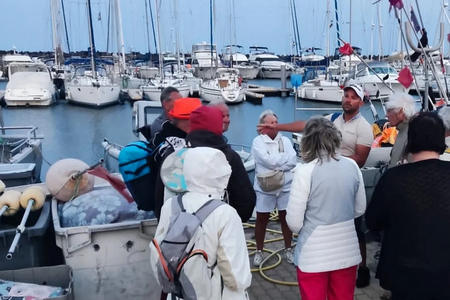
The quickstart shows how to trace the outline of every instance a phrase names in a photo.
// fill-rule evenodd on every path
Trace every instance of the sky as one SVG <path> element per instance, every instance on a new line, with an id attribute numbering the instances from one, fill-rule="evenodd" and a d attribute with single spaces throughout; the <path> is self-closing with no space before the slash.
<path id="1" fill-rule="evenodd" d="M 279 54 L 295 54 L 293 27 L 290 6 L 291 0 L 214 0 L 214 29 L 213 40 L 220 52 L 227 43 L 244 45 L 244 52 L 248 52 L 248 47 L 253 45 L 266 46 L 272 51 Z M 0 0 L 0 10 L 2 14 L 2 26 L 0 26 L 0 50 L 9 50 L 15 48 L 19 51 L 51 51 L 53 47 L 52 42 L 52 29 L 50 7 L 50 0 Z M 192 44 L 210 40 L 210 0 L 158 0 L 159 9 L 156 8 L 155 0 L 150 0 L 156 24 L 156 10 L 160 13 L 161 51 L 175 52 L 177 39 L 181 51 L 191 52 Z M 363 54 L 376 54 L 380 52 L 377 6 L 372 3 L 376 0 L 337 0 L 340 31 L 343 39 L 350 42 L 350 22 L 351 24 L 351 44 L 363 48 Z M 323 49 L 321 54 L 326 54 L 327 44 L 327 0 L 295 0 L 301 48 L 318 47 Z M 155 53 L 151 23 L 149 19 L 150 41 L 147 36 L 145 6 L 148 0 L 120 0 L 125 48 L 125 52 L 136 51 L 146 54 L 150 45 L 150 52 Z M 89 45 L 87 23 L 86 0 L 63 0 L 70 47 L 72 51 L 86 50 Z M 399 28 L 393 12 L 389 13 L 389 0 L 379 1 L 382 30 L 382 51 L 385 55 L 399 50 Z M 107 51 L 108 21 L 108 10 L 109 0 L 91 0 L 96 48 L 101 51 Z M 429 38 L 430 44 L 437 43 L 437 35 L 443 0 L 417 0 Z M 330 48 L 334 49 L 337 45 L 334 10 L 334 0 L 330 0 L 330 7 L 333 24 L 330 29 Z M 403 0 L 407 12 L 413 4 L 416 12 L 415 0 Z M 445 25 L 445 34 L 450 33 L 450 27 L 445 16 L 441 18 Z M 444 39 L 445 49 L 448 49 L 448 41 Z M 109 50 L 117 50 L 116 46 L 109 46 Z M 64 41 L 63 49 L 67 52 L 67 45 Z M 445 11 L 450 15 L 448 6 Z M 66 40 L 64 33 L 61 40 Z"/>

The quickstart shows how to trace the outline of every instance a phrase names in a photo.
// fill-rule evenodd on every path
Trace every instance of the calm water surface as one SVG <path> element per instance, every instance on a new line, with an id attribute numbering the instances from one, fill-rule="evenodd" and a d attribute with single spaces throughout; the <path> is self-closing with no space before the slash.
<path id="1" fill-rule="evenodd" d="M 132 124 L 131 120 L 132 108 L 129 103 L 101 108 L 99 109 L 68 104 L 65 100 L 61 100 L 51 107 L 3 108 L 2 112 L 5 126 L 33 125 L 38 127 L 38 132 L 45 137 L 42 144 L 44 158 L 51 164 L 60 159 L 67 158 L 78 158 L 90 165 L 95 163 L 105 155 L 101 143 L 105 137 L 111 141 L 123 145 L 136 140 L 136 136 L 132 132 Z M 230 143 L 251 145 L 253 138 L 257 135 L 256 126 L 260 113 L 266 109 L 271 109 L 279 116 L 279 122 L 290 122 L 296 119 L 306 119 L 310 116 L 327 113 L 323 111 L 296 111 L 294 97 L 265 97 L 262 105 L 256 105 L 249 102 L 230 106 L 230 112 L 231 122 L 230 127 L 226 134 Z M 339 107 L 341 106 L 300 100 L 296 103 L 298 107 Z M 280 87 L 280 80 L 256 80 L 252 83 L 268 86 Z M 369 122 L 374 121 L 368 105 L 364 105 L 362 112 Z M 45 181 L 45 174 L 50 166 L 44 161 L 42 168 L 41 179 Z M 375 103 L 381 117 L 383 114 L 379 103 Z M 0 83 L 0 89 L 5 89 L 6 82 Z M 287 132 L 285 136 L 291 136 Z"/>

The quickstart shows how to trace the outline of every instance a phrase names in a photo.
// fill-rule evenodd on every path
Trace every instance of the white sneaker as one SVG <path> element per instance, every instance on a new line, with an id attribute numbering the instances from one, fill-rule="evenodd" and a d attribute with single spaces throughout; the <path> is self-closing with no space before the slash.
<path id="1" fill-rule="evenodd" d="M 253 264 L 254 266 L 259 267 L 259 266 L 263 260 L 263 255 L 261 250 L 257 250 L 254 255 Z"/>
<path id="2" fill-rule="evenodd" d="M 294 260 L 292 248 L 288 248 L 284 250 L 284 254 L 285 258 L 288 263 L 293 264 L 294 262 Z"/>

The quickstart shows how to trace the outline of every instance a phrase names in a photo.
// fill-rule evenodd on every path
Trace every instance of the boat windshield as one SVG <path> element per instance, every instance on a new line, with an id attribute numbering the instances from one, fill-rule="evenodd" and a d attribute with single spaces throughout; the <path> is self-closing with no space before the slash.
<path id="1" fill-rule="evenodd" d="M 10 73 L 11 75 L 17 72 L 48 72 L 47 66 L 43 64 L 11 64 L 10 67 Z"/>
<path id="2" fill-rule="evenodd" d="M 84 67 L 80 67 L 76 68 L 74 76 L 91 76 L 92 78 L 92 70 L 90 66 L 86 66 Z M 104 68 L 97 66 L 96 70 L 97 74 L 97 76 L 107 76 L 106 71 Z"/>
<path id="3" fill-rule="evenodd" d="M 397 74 L 396 70 L 394 68 L 387 66 L 383 66 L 385 67 L 373 67 L 371 71 L 371 69 L 369 69 L 369 74 L 374 75 L 375 73 L 380 74 Z"/>
<path id="4" fill-rule="evenodd" d="M 276 61 L 280 61 L 280 59 L 276 57 L 257 57 L 255 60 L 255 61 L 260 62 Z"/>

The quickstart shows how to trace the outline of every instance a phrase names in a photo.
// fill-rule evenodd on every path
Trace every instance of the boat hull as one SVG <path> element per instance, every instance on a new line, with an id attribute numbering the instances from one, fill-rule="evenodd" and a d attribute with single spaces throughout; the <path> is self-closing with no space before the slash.
<path id="1" fill-rule="evenodd" d="M 98 87 L 94 86 L 82 86 L 72 85 L 68 84 L 70 85 L 66 85 L 66 98 L 69 102 L 84 105 L 100 107 L 116 103 L 119 101 L 120 88 L 119 85 L 115 85 L 101 86 Z"/>
<path id="2" fill-rule="evenodd" d="M 227 90 L 223 91 L 213 88 L 202 85 L 200 87 L 200 96 L 204 101 L 214 103 L 221 102 L 225 102 L 229 104 L 232 103 L 239 103 L 244 101 L 245 92 L 242 88 L 238 90 L 228 91 Z"/>
<path id="3" fill-rule="evenodd" d="M 259 77 L 263 79 L 281 79 L 281 70 L 279 69 L 273 69 L 265 68 L 261 68 L 260 72 L 259 73 Z M 290 71 L 286 70 L 286 78 L 290 77 L 292 71 Z"/>
<path id="4" fill-rule="evenodd" d="M 147 99 L 151 101 L 160 101 L 161 91 L 167 86 L 145 86 L 147 87 L 142 87 L 144 98 Z M 183 96 L 181 97 L 188 97 L 191 92 L 191 88 L 188 86 L 183 86 L 181 87 L 176 87 L 181 95 Z"/>
<path id="5" fill-rule="evenodd" d="M 343 95 L 343 90 L 336 86 L 332 85 L 328 86 L 301 85 L 296 94 L 301 98 L 314 101 L 321 101 L 326 102 L 341 103 Z"/>

